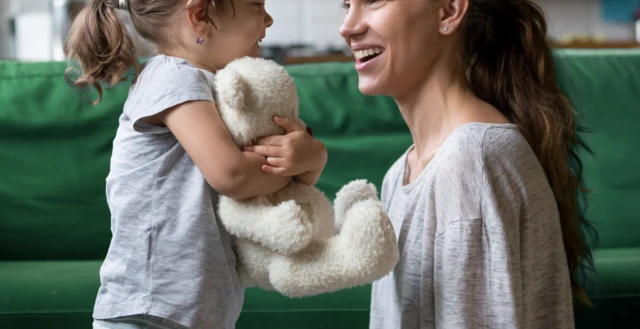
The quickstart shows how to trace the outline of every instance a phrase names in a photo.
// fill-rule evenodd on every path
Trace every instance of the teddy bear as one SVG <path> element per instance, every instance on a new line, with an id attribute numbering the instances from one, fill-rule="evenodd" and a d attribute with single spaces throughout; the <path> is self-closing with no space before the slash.
<path id="1" fill-rule="evenodd" d="M 292 298 L 317 295 L 366 284 L 381 278 L 393 269 L 399 257 L 395 232 L 373 185 L 362 179 L 351 181 L 339 190 L 333 203 L 316 187 L 298 182 L 294 179 L 285 187 L 272 195 L 243 200 L 235 200 L 221 195 L 218 204 L 218 217 L 231 236 L 237 257 L 237 273 L 244 287 L 257 286 L 265 290 L 271 290 Z M 282 66 L 269 59 L 244 57 L 233 61 L 216 73 L 214 83 L 216 104 L 221 117 L 238 147 L 249 145 L 256 138 L 286 133 L 272 121 L 274 116 L 286 117 L 306 126 L 299 118 L 299 99 L 293 79 Z"/>

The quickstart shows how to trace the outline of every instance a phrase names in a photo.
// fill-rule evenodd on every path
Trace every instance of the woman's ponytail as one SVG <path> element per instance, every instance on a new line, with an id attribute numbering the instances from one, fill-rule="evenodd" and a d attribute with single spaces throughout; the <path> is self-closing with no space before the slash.
<path id="1" fill-rule="evenodd" d="M 582 228 L 593 229 L 583 216 L 578 201 L 585 191 L 581 184 L 582 174 L 582 164 L 576 151 L 580 147 L 586 147 L 578 135 L 581 130 L 576 122 L 575 113 L 569 101 L 560 88 L 556 79 L 555 65 L 551 49 L 546 39 L 547 27 L 544 16 L 540 8 L 530 0 L 471 0 L 463 30 L 465 54 L 468 62 L 467 71 L 471 87 L 480 98 L 496 107 L 513 123 L 517 124 L 541 163 L 555 195 L 559 211 L 567 262 L 570 270 L 572 288 L 575 296 L 584 304 L 590 305 L 589 300 L 577 281 L 579 267 L 583 265 L 592 266 L 591 252 L 584 238 Z"/>
<path id="2" fill-rule="evenodd" d="M 77 77 L 71 78 L 72 69 L 67 71 L 67 79 L 73 84 L 81 87 L 92 86 L 96 88 L 99 94 L 99 99 L 94 104 L 100 103 L 103 94 L 101 83 L 105 83 L 110 87 L 122 81 L 127 75 L 132 67 L 138 72 L 139 66 L 133 41 L 129 35 L 117 12 L 119 4 L 119 0 L 92 0 L 79 14 L 73 22 L 68 38 L 65 44 L 65 52 L 68 57 L 78 61 L 81 69 L 81 74 Z"/>

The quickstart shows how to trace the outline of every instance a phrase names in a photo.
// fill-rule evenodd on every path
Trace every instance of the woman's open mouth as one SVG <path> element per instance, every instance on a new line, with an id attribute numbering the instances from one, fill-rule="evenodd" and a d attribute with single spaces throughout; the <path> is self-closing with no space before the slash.
<path id="1" fill-rule="evenodd" d="M 368 61 L 378 56 L 385 51 L 383 50 L 385 49 L 378 47 L 374 47 L 372 48 L 360 50 L 355 50 L 353 51 L 355 59 L 358 61 L 363 63 Z"/>

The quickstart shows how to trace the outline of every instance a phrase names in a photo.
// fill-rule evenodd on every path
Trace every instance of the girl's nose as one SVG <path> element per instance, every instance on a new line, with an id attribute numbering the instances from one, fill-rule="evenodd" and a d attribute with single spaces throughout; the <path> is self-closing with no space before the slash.
<path id="1" fill-rule="evenodd" d="M 273 25 L 273 19 L 271 15 L 267 13 L 266 12 L 265 22 L 267 27 L 269 27 Z"/>

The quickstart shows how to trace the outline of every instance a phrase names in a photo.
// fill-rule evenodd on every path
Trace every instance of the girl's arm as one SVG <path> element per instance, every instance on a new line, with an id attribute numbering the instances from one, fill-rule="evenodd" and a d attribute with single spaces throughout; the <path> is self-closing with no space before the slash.
<path id="1" fill-rule="evenodd" d="M 245 146 L 243 150 L 254 152 L 267 158 L 268 164 L 261 167 L 264 172 L 279 176 L 295 176 L 298 181 L 305 184 L 312 185 L 316 184 L 323 171 L 328 159 L 327 149 L 322 142 L 313 138 L 312 134 L 305 129 L 302 125 L 288 118 L 275 117 L 274 122 L 285 130 L 286 135 L 279 135 L 266 137 L 258 140 L 257 145 Z"/>
<path id="2" fill-rule="evenodd" d="M 245 199 L 274 193 L 284 187 L 292 178 L 265 173 L 261 169 L 267 162 L 264 157 L 254 153 L 241 151 L 234 142 L 231 135 L 222 120 L 214 103 L 210 101 L 191 101 L 176 106 L 160 113 L 159 120 L 166 125 L 176 137 L 202 173 L 207 182 L 217 191 L 223 195 L 235 199 Z"/>

